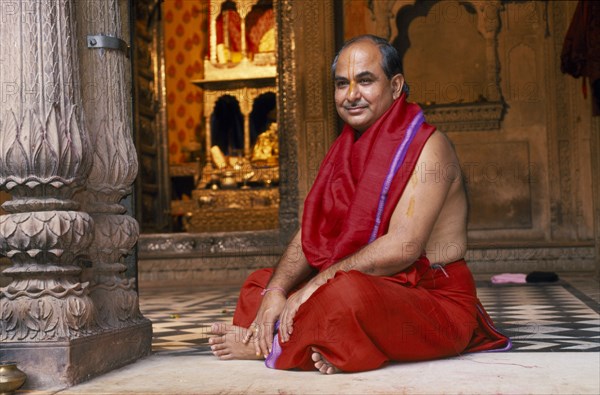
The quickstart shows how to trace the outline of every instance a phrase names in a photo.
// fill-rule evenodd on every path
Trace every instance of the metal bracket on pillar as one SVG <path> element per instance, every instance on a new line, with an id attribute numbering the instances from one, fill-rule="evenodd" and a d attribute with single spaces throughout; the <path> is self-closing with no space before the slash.
<path id="1" fill-rule="evenodd" d="M 105 49 L 120 50 L 124 52 L 127 58 L 129 58 L 129 52 L 130 48 L 127 43 L 123 40 L 117 37 L 109 36 L 101 34 L 99 35 L 87 35 L 87 45 L 89 49 Z"/>

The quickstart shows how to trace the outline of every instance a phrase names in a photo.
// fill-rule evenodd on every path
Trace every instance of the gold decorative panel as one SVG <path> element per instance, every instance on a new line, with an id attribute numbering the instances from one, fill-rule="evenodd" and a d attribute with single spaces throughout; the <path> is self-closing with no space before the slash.
<path id="1" fill-rule="evenodd" d="M 279 192 L 277 188 L 265 188 L 263 189 L 216 190 L 205 189 L 194 190 L 191 201 L 174 203 L 173 211 L 179 211 L 184 213 L 184 229 L 189 232 L 215 232 L 261 230 L 274 229 L 278 227 Z"/>

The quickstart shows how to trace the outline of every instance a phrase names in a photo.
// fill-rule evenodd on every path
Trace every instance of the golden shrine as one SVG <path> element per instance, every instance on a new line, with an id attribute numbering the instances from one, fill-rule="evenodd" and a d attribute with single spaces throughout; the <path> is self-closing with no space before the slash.
<path id="1" fill-rule="evenodd" d="M 184 230 L 188 232 L 214 232 L 274 229 L 278 227 L 279 189 L 278 135 L 276 117 L 276 29 L 272 0 L 210 0 L 210 32 L 209 53 L 204 62 L 204 79 L 192 82 L 203 90 L 206 161 L 196 179 L 196 189 L 192 191 L 191 201 L 175 203 L 186 207 L 176 207 L 175 211 L 185 211 Z"/>

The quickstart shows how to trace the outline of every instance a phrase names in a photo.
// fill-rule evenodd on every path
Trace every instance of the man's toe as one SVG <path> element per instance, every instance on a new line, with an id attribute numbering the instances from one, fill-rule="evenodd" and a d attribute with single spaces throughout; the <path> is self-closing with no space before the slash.
<path id="1" fill-rule="evenodd" d="M 209 344 L 213 345 L 217 344 L 221 344 L 225 342 L 225 336 L 214 336 L 210 338 L 209 339 Z"/>
<path id="2" fill-rule="evenodd" d="M 230 351 L 227 349 L 221 349 L 217 350 L 214 350 L 213 353 L 216 356 L 222 359 L 226 356 L 229 355 L 230 355 Z"/>
<path id="3" fill-rule="evenodd" d="M 232 360 L 234 359 L 233 355 L 229 353 L 230 354 L 225 354 L 221 356 L 219 356 L 219 359 L 222 360 Z"/>
<path id="4" fill-rule="evenodd" d="M 215 344 L 211 346 L 211 350 L 213 351 L 222 350 L 226 348 L 225 344 L 221 343 L 219 344 Z"/>

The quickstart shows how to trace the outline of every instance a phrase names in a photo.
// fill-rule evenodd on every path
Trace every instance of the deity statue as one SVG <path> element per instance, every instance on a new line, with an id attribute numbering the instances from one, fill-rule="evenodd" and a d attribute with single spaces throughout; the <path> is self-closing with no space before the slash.
<path id="1" fill-rule="evenodd" d="M 273 121 L 270 125 L 268 130 L 259 135 L 253 149 L 251 161 L 254 165 L 271 166 L 278 166 L 278 161 L 279 151 L 278 138 L 277 123 Z"/>

